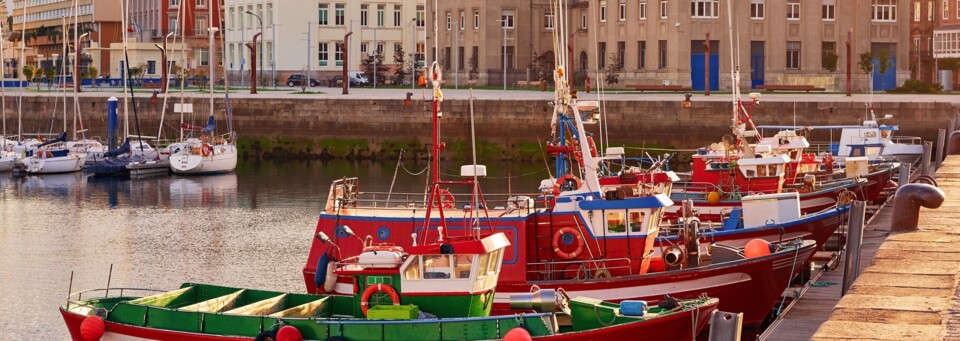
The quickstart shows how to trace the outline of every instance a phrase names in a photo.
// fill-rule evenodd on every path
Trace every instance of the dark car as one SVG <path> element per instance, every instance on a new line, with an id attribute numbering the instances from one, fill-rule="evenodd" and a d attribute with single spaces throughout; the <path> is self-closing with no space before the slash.
<path id="1" fill-rule="evenodd" d="M 296 86 L 302 86 L 308 77 L 302 74 L 291 74 L 286 81 L 287 86 L 291 87 Z M 320 82 L 315 79 L 311 78 L 309 80 L 309 86 L 314 87 L 319 86 Z"/>

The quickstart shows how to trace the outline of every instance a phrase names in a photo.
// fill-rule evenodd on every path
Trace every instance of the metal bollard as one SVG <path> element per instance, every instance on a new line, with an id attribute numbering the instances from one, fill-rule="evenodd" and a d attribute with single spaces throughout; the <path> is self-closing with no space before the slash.
<path id="1" fill-rule="evenodd" d="M 957 130 L 952 133 L 949 136 L 946 149 L 947 151 L 947 155 L 956 155 L 960 154 L 960 130 Z"/>
<path id="2" fill-rule="evenodd" d="M 898 177 L 898 188 L 909 183 L 910 181 L 911 164 L 905 162 L 900 164 L 899 172 Z"/>
<path id="3" fill-rule="evenodd" d="M 926 140 L 923 144 L 923 151 L 920 169 L 921 169 L 920 174 L 923 175 L 928 175 L 933 173 L 931 169 L 932 142 Z"/>
<path id="4" fill-rule="evenodd" d="M 894 202 L 894 209 L 891 227 L 891 232 L 908 232 L 917 230 L 919 218 L 919 210 L 921 206 L 927 208 L 937 208 L 941 206 L 945 199 L 945 195 L 943 191 L 933 185 L 925 184 L 918 184 L 914 183 L 901 186 L 896 192 Z"/>
<path id="5" fill-rule="evenodd" d="M 710 327 L 708 341 L 736 341 L 741 340 L 742 325 L 743 313 L 733 313 L 716 310 L 712 314 L 710 321 Z"/>
<path id="6" fill-rule="evenodd" d="M 851 201 L 850 218 L 847 239 L 844 264 L 844 275 L 841 296 L 844 296 L 858 276 L 860 267 L 860 250 L 862 243 L 865 218 L 865 202 L 861 201 Z"/>
<path id="7" fill-rule="evenodd" d="M 936 169 L 939 169 L 942 165 L 944 158 L 945 153 L 944 152 L 946 132 L 946 129 L 939 129 L 938 132 L 937 144 L 936 155 Z"/>

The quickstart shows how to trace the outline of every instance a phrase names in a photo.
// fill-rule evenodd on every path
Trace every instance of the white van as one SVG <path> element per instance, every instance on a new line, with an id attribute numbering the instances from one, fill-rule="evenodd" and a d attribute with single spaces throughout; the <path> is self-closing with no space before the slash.
<path id="1" fill-rule="evenodd" d="M 366 86 L 370 84 L 364 73 L 359 71 L 348 71 L 348 75 L 351 86 Z"/>

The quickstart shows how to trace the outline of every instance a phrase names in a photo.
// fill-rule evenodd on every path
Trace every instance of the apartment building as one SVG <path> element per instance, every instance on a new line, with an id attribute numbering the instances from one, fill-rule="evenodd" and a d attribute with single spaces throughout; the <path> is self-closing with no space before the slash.
<path id="1" fill-rule="evenodd" d="M 209 77 L 208 67 L 212 61 L 218 66 L 218 78 L 223 75 L 223 43 L 219 29 L 224 26 L 222 0 L 127 0 L 130 10 L 127 36 L 142 44 L 135 44 L 140 54 L 159 58 L 159 54 L 147 50 L 155 50 L 154 43 L 182 44 L 186 50 L 186 54 L 170 53 L 168 57 L 173 64 L 184 67 L 194 74 L 202 70 Z M 218 28 L 212 48 L 214 52 L 212 57 L 208 30 L 211 26 Z M 154 69 L 148 67 L 148 76 L 152 75 L 149 71 Z M 148 49 L 140 52 L 140 48 Z M 128 43 L 128 49 L 132 48 Z"/>
<path id="2" fill-rule="evenodd" d="M 104 46 L 123 40 L 124 30 L 121 26 L 121 0 L 78 0 L 76 11 L 74 9 L 74 1 L 66 0 L 14 0 L 12 6 L 13 31 L 25 30 L 25 63 L 46 68 L 57 67 L 63 63 L 63 32 L 72 32 L 72 21 L 75 13 L 79 24 L 79 34 L 89 33 L 87 38 L 93 48 L 91 53 L 98 54 L 95 47 Z M 100 70 L 110 70 L 110 59 L 108 55 L 81 58 L 81 69 L 95 64 Z M 91 64 L 95 57 L 100 62 Z M 73 39 L 69 36 L 68 41 Z"/>
<path id="3" fill-rule="evenodd" d="M 941 0 L 938 7 L 939 13 L 939 20 L 935 29 L 932 30 L 931 55 L 933 59 L 933 65 L 928 64 L 928 68 L 932 70 L 946 70 L 947 72 L 942 71 L 937 74 L 939 83 L 949 90 L 955 90 L 957 87 L 960 69 L 959 61 L 960 55 L 960 0 Z"/>
<path id="4" fill-rule="evenodd" d="M 265 79 L 276 79 L 282 83 L 289 74 L 310 72 L 313 78 L 324 80 L 341 73 L 344 65 L 351 71 L 363 71 L 362 60 L 376 51 L 381 51 L 383 59 L 376 62 L 396 68 L 394 56 L 398 50 L 402 50 L 406 60 L 410 60 L 414 51 L 420 51 L 421 61 L 423 51 L 424 5 L 422 0 L 382 0 L 378 1 L 360 0 L 300 0 L 293 2 L 283 2 L 282 6 L 275 0 L 225 0 L 227 69 L 233 83 L 249 81 L 250 51 L 244 44 L 251 42 L 254 35 L 261 31 L 261 25 L 256 16 L 262 17 L 262 35 L 258 41 L 258 67 Z"/>

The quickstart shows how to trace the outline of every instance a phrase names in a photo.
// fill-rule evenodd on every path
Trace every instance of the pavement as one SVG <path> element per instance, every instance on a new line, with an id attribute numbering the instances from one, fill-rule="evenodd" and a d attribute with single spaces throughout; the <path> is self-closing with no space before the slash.
<path id="1" fill-rule="evenodd" d="M 291 88 L 279 87 L 275 89 L 261 89 L 258 94 L 250 94 L 248 90 L 231 90 L 230 98 L 297 99 L 405 99 L 408 92 L 413 92 L 413 99 L 424 99 L 432 97 L 430 89 L 388 88 L 351 88 L 349 95 L 343 95 L 341 88 L 315 87 L 307 90 L 317 94 L 298 94 L 300 87 Z M 928 103 L 953 103 L 960 107 L 960 96 L 953 94 L 854 94 L 849 97 L 837 92 L 824 93 L 763 93 L 760 101 L 783 102 L 850 102 L 859 103 L 874 102 L 907 103 L 911 102 Z M 553 99 L 553 93 L 527 90 L 474 90 L 449 88 L 442 89 L 446 100 L 466 100 L 472 96 L 479 100 L 539 100 L 548 101 Z M 627 91 L 605 91 L 602 95 L 594 91 L 588 94 L 582 91 L 577 94 L 581 100 L 631 101 L 682 101 L 685 97 L 685 93 L 659 93 Z M 119 88 L 85 88 L 80 97 L 102 97 L 108 95 L 122 98 L 123 90 Z M 692 93 L 691 101 L 731 102 L 731 93 L 715 93 L 707 97 L 702 93 Z M 41 93 L 31 89 L 23 92 L 24 96 L 63 96 L 63 92 L 49 91 L 42 87 Z M 198 92 L 194 89 L 185 92 L 183 97 L 205 97 L 209 94 Z M 153 91 L 149 89 L 137 89 L 138 98 L 149 96 Z M 17 96 L 18 91 L 14 89 L 6 89 L 7 96 Z M 179 92 L 171 89 L 170 96 L 179 97 Z M 217 96 L 222 95 L 222 91 L 216 91 Z M 68 89 L 67 96 L 72 96 Z M 746 93 L 741 97 L 747 99 Z"/>

